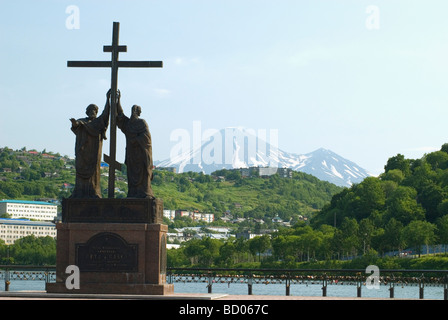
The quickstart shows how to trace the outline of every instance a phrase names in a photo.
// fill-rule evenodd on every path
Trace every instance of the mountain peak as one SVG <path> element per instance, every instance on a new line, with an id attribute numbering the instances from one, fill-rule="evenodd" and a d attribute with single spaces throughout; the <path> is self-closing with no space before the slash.
<path id="1" fill-rule="evenodd" d="M 321 147 L 310 153 L 309 154 L 325 153 L 330 154 L 336 154 L 336 153 L 329 149 L 328 149 Z"/>
<path id="2" fill-rule="evenodd" d="M 234 169 L 254 167 L 270 167 L 289 168 L 293 170 L 307 173 L 315 176 L 321 180 L 328 181 L 337 185 L 349 187 L 354 183 L 358 183 L 370 175 L 365 169 L 325 148 L 320 148 L 310 153 L 299 155 L 278 149 L 274 134 L 274 141 L 270 139 L 271 143 L 266 143 L 266 132 L 258 133 L 253 130 L 249 130 L 243 127 L 229 127 L 216 132 L 200 145 L 179 155 L 171 155 L 171 158 L 163 161 L 155 161 L 155 165 L 159 167 L 175 167 L 178 173 L 192 171 L 208 174 L 221 169 Z"/>
<path id="3" fill-rule="evenodd" d="M 354 183 L 358 183 L 367 177 L 372 176 L 370 173 L 353 162 L 340 156 L 331 150 L 323 148 L 320 148 L 308 154 L 307 153 L 308 159 L 307 164 L 301 171 L 312 174 L 322 180 L 325 180 L 341 186 L 350 186 Z"/>

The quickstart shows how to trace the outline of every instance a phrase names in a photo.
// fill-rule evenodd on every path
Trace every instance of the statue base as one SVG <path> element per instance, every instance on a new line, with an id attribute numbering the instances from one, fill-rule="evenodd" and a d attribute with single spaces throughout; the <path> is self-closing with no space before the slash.
<path id="1" fill-rule="evenodd" d="M 84 199 L 70 198 L 62 200 L 62 222 L 73 222 L 102 223 L 106 222 L 113 223 L 163 223 L 163 201 L 160 199 L 139 199 L 135 198 L 117 199 Z"/>
<path id="2" fill-rule="evenodd" d="M 65 199 L 63 203 L 62 222 L 57 224 L 57 248 L 56 283 L 48 283 L 46 289 L 50 293 L 92 293 L 165 295 L 174 293 L 174 285 L 166 283 L 166 234 L 169 227 L 160 223 L 163 215 L 163 203 L 156 199 Z M 79 289 L 70 284 L 76 275 L 67 266 L 75 266 L 79 268 Z"/>

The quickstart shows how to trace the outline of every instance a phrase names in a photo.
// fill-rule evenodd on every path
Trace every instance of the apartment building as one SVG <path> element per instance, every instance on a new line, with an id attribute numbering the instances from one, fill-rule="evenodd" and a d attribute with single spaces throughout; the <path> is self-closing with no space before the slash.
<path id="1" fill-rule="evenodd" d="M 0 216 L 4 214 L 8 214 L 13 219 L 23 218 L 36 220 L 47 221 L 52 221 L 56 218 L 57 214 L 57 205 L 52 203 L 37 201 L 11 200 L 2 200 L 0 203 Z"/>
<path id="2" fill-rule="evenodd" d="M 38 237 L 50 236 L 56 239 L 56 231 L 55 224 L 51 222 L 41 221 L 33 221 L 22 219 L 10 219 L 0 218 L 0 240 L 4 240 L 7 245 L 12 244 L 17 240 L 24 237 L 31 235 Z"/>

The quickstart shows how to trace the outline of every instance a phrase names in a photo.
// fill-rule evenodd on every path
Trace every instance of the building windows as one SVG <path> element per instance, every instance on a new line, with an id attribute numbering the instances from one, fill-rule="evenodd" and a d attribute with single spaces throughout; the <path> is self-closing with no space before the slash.
<path id="1" fill-rule="evenodd" d="M 0 219 L 0 239 L 4 240 L 6 244 L 12 244 L 16 240 L 26 236 L 33 235 L 37 237 L 50 236 L 56 238 L 56 231 L 55 226 L 52 222 L 34 221 L 24 220 L 4 219 Z"/>
<path id="2" fill-rule="evenodd" d="M 0 215 L 6 213 L 10 215 L 13 219 L 22 218 L 34 219 L 48 221 L 52 221 L 56 218 L 57 214 L 57 205 L 53 205 L 48 203 L 42 202 L 27 201 L 13 200 L 4 200 L 0 202 Z"/>

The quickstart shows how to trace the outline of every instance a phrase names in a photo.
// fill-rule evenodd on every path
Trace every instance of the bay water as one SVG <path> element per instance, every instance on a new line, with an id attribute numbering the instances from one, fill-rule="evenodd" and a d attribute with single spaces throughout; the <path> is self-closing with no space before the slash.
<path id="1" fill-rule="evenodd" d="M 290 288 L 290 296 L 309 296 L 322 297 L 322 283 L 314 283 L 291 283 Z M 248 295 L 248 287 L 247 283 L 231 282 L 233 283 L 213 283 L 212 288 L 212 293 L 219 293 L 233 295 Z M 252 284 L 252 295 L 265 295 L 286 296 L 286 287 L 284 283 L 269 284 L 257 283 Z M 327 289 L 327 297 L 357 297 L 357 286 L 353 284 L 328 284 Z M 9 291 L 45 291 L 45 282 L 33 280 L 12 280 L 9 287 Z M 208 293 L 207 283 L 203 282 L 174 282 L 174 289 L 175 293 Z M 401 285 L 396 284 L 394 288 L 394 298 L 401 299 L 419 299 L 419 288 L 417 284 L 413 285 Z M 390 298 L 389 285 L 380 285 L 378 289 L 373 288 L 369 290 L 364 284 L 361 288 L 361 296 L 372 298 Z M 424 285 L 424 299 L 428 299 L 443 300 L 444 296 L 443 286 Z M 3 281 L 0 281 L 0 292 L 5 290 Z"/>

